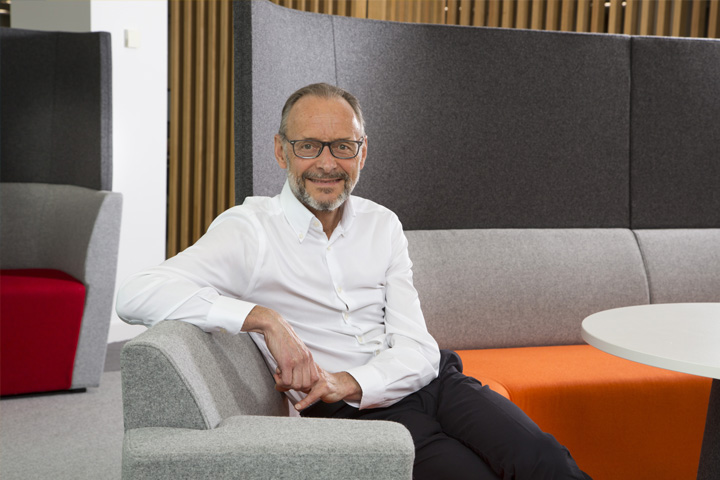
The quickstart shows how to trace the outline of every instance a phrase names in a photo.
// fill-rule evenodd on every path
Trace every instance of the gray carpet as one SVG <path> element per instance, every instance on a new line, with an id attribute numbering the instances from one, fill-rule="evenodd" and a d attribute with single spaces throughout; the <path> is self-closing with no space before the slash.
<path id="1" fill-rule="evenodd" d="M 61 393 L 31 396 L 5 397 L 0 400 L 0 479 L 5 480 L 32 480 L 36 479 L 79 480 L 90 479 L 99 480 L 120 478 L 123 429 L 119 360 L 119 354 L 122 344 L 109 344 L 105 370 L 100 387 L 87 389 L 84 393 Z"/>

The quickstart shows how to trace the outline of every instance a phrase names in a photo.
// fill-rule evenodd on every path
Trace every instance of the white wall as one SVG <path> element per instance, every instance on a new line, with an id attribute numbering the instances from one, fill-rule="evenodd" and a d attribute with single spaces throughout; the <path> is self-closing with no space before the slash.
<path id="1" fill-rule="evenodd" d="M 118 264 L 118 283 L 136 271 L 161 263 L 165 258 L 167 142 L 168 97 L 167 93 L 168 37 L 167 0 L 16 0 L 12 2 L 11 27 L 41 30 L 74 31 L 106 31 L 112 34 L 113 77 L 113 190 L 123 194 L 123 212 Z M 128 339 L 142 332 L 146 328 L 124 324 L 113 312 L 108 341 L 113 342 Z M 128 48 L 124 45 L 127 30 L 140 42 L 137 48 Z"/>

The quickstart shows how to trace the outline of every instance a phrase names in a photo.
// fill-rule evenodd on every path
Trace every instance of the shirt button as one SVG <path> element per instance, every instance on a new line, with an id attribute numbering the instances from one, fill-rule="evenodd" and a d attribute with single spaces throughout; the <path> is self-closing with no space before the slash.
<path id="1" fill-rule="evenodd" d="M 337 292 L 340 293 L 342 293 L 342 287 L 338 286 L 337 288 Z"/>
<path id="2" fill-rule="evenodd" d="M 316 220 L 314 221 L 313 222 L 313 226 L 317 228 L 321 227 L 320 226 L 320 223 Z"/>
<path id="3" fill-rule="evenodd" d="M 301 232 L 298 236 L 298 237 L 301 241 L 304 237 L 304 236 Z"/>

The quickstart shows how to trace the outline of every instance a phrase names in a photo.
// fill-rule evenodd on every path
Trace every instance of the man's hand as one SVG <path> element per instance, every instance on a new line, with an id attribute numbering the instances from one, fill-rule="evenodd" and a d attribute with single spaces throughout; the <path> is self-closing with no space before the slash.
<path id="1" fill-rule="evenodd" d="M 329 373 L 319 367 L 317 367 L 320 372 L 319 380 L 308 390 L 304 392 L 308 395 L 295 405 L 296 410 L 301 411 L 308 407 L 318 400 L 328 403 L 334 403 L 342 400 L 355 401 L 360 401 L 362 397 L 362 389 L 355 379 L 348 372 Z"/>
<path id="2" fill-rule="evenodd" d="M 243 331 L 263 333 L 268 348 L 278 364 L 278 369 L 275 374 L 276 388 L 280 391 L 286 391 L 291 389 L 301 391 L 309 391 L 318 381 L 320 377 L 320 370 L 315 363 L 310 352 L 288 323 L 276 311 L 260 306 L 256 306 L 247 317 L 243 326 Z"/>

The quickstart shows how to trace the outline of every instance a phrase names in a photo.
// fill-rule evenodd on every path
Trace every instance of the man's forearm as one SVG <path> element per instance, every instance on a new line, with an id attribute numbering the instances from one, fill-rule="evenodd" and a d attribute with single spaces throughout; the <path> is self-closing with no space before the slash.
<path id="1" fill-rule="evenodd" d="M 291 390 L 306 391 L 310 390 L 319 379 L 319 370 L 314 361 L 311 353 L 289 324 L 274 310 L 257 305 L 253 308 L 246 318 L 242 328 L 243 331 L 263 334 L 267 346 L 278 366 L 274 376 L 278 390 L 283 391 Z"/>

